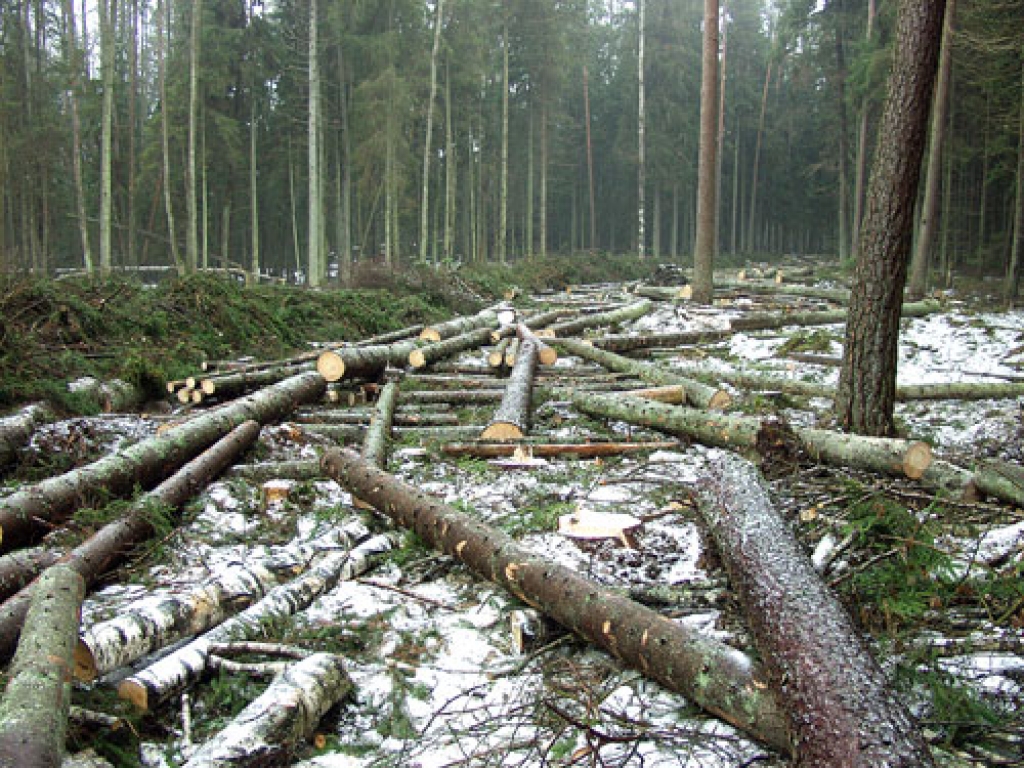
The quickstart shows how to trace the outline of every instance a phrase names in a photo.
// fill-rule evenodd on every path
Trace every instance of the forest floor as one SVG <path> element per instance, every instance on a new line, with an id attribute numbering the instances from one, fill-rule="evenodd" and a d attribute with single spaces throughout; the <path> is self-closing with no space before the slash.
<path id="1" fill-rule="evenodd" d="M 302 745 L 282 763 L 335 768 L 382 766 L 783 766 L 787 760 L 576 638 L 562 635 L 524 654 L 513 649 L 508 617 L 523 604 L 405 533 L 368 575 L 341 583 L 288 623 L 266 627 L 265 639 L 344 655 L 355 692 L 319 725 L 317 744 Z M 1024 728 L 1024 509 L 1007 503 L 955 498 L 912 481 L 773 456 L 761 462 L 775 504 L 871 643 L 873 651 L 915 714 L 941 762 L 953 765 L 1021 765 Z M 528 548 L 734 646 L 750 652 L 753 642 L 693 506 L 693 489 L 719 450 L 684 441 L 639 456 L 583 460 L 554 459 L 506 462 L 447 458 L 439 449 L 450 437 L 411 430 L 395 437 L 388 470 L 428 493 L 509 533 Z M 316 478 L 251 481 L 236 472 L 211 485 L 189 508 L 183 522 L 86 600 L 84 626 L 115 616 L 131 604 L 186 590 L 239 563 L 309 560 L 310 554 L 338 549 L 338 528 L 386 529 L 382 519 L 353 507 L 353 498 L 333 481 Z M 265 683 L 222 670 L 187 697 L 142 717 L 112 693 L 127 669 L 75 691 L 75 703 L 126 718 L 132 727 L 106 733 L 86 727 L 73 730 L 71 747 L 95 749 L 116 765 L 177 766 L 257 695 Z M 947 296 L 941 313 L 903 322 L 899 383 L 1019 380 L 1024 356 L 1024 312 L 992 312 L 983 301 Z M 835 383 L 841 325 L 732 334 L 721 341 L 656 352 L 652 360 L 667 368 L 757 372 L 824 384 Z M 902 402 L 897 415 L 905 435 L 929 442 L 937 456 L 968 467 L 990 458 L 1021 465 L 1024 433 L 1019 399 Z M 155 432 L 166 415 L 77 416 L 40 428 L 5 490 L 49 470 L 70 452 L 78 464 Z M 784 309 L 778 297 L 729 291 L 711 308 L 657 301 L 654 311 L 617 329 L 628 334 L 724 328 L 729 318 Z M 537 401 L 531 435 L 558 442 L 667 440 L 661 433 L 585 417 L 562 401 Z M 307 423 L 339 406 L 302 409 L 303 419 L 264 428 L 251 462 L 313 459 L 336 442 Z M 731 389 L 736 410 L 802 424 L 829 424 L 829 400 Z M 627 513 L 642 523 L 632 539 L 575 540 L 559 532 L 559 518 L 591 512 Z M 457 387 L 469 378 L 497 378 L 477 350 L 425 374 L 407 373 L 400 392 Z M 585 304 L 610 306 L 630 299 L 618 284 L 580 290 L 526 294 L 512 301 L 520 311 Z M 564 356 L 541 376 L 583 387 L 610 382 L 578 358 Z M 461 426 L 486 426 L 496 404 L 449 407 Z M 80 512 L 73 527 L 80 535 L 117 510 Z M 434 319 L 444 308 L 420 305 L 401 320 Z M 784 310 L 823 307 L 822 301 L 787 297 Z M 350 331 L 350 338 L 379 330 L 367 324 Z M 630 379 L 610 379 L 617 390 L 637 386 Z"/>

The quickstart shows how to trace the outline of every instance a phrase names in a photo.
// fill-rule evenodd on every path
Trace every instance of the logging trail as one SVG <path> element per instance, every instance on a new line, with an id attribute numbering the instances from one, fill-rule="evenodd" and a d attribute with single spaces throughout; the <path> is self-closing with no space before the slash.
<path id="1" fill-rule="evenodd" d="M 531 607 L 535 600 L 486 580 L 371 509 L 319 464 L 339 444 L 360 450 L 373 423 L 395 421 L 378 462 L 407 486 L 514 539 L 528 551 L 656 612 L 686 630 L 771 662 L 748 618 L 700 511 L 702 489 L 738 451 L 755 462 L 768 485 L 737 471 L 734 492 L 766 495 L 813 566 L 884 672 L 884 684 L 915 719 L 938 765 L 1009 765 L 1021 755 L 1024 703 L 1024 507 L 1022 391 L 972 399 L 904 399 L 897 408 L 905 438 L 931 447 L 919 472 L 819 452 L 800 429 L 827 428 L 843 325 L 789 325 L 785 317 L 841 309 L 841 293 L 746 284 L 721 289 L 715 307 L 694 306 L 663 287 L 633 294 L 634 286 L 600 285 L 534 295 L 464 318 L 438 334 L 453 341 L 407 341 L 402 363 L 393 353 L 398 339 L 366 341 L 365 350 L 389 348 L 386 363 L 355 356 L 356 342 L 329 347 L 353 371 L 262 426 L 257 444 L 177 515 L 162 512 L 148 541 L 88 594 L 82 610 L 85 641 L 143 608 L 175 603 L 178 619 L 161 637 L 171 647 L 189 641 L 216 588 L 226 606 L 213 625 L 302 577 L 318 584 L 298 611 L 262 616 L 244 638 L 285 647 L 203 651 L 204 676 L 188 691 L 159 696 L 146 670 L 166 649 L 119 655 L 109 670 L 98 661 L 73 690 L 72 703 L 113 716 L 131 727 L 71 717 L 68 751 L 94 750 L 113 765 L 198 766 L 219 748 L 253 761 L 271 743 L 275 764 L 328 768 L 384 766 L 789 766 L 772 737 L 685 696 L 651 675 L 552 625 Z M 898 385 L 1021 383 L 1024 313 L 981 312 L 968 303 L 948 300 L 904 321 Z M 37 426 L 3 492 L 142 442 L 174 423 L 230 404 L 236 393 L 279 386 L 253 376 L 229 394 L 176 398 L 172 413 L 96 416 Z M 259 696 L 284 659 L 300 680 L 329 680 L 311 724 L 293 732 L 249 731 L 229 744 L 234 715 L 275 705 Z M 55 523 L 41 545 L 60 554 L 127 509 L 127 502 L 104 503 L 93 493 L 65 527 Z M 705 416 L 726 447 L 694 428 L 641 426 L 680 410 Z M 629 357 L 614 370 L 568 351 L 567 336 Z M 481 448 L 481 434 L 495 423 L 512 432 L 506 447 Z M 1007 480 L 1010 490 L 985 493 L 983 469 Z M 644 404 L 647 421 L 614 409 L 618 401 Z M 768 316 L 779 321 L 746 331 L 739 320 Z M 396 400 L 393 417 L 374 409 L 384 396 Z M 961 474 L 933 477 L 932 460 Z M 712 410 L 681 403 L 714 396 Z M 287 374 L 314 370 L 312 355 Z"/>

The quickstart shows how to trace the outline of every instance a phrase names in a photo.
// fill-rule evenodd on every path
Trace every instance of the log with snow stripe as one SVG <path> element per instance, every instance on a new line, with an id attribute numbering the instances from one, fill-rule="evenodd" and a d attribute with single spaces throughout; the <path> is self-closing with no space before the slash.
<path id="1" fill-rule="evenodd" d="M 398 536 L 392 532 L 372 537 L 350 551 L 331 553 L 305 574 L 274 589 L 256 604 L 123 681 L 118 688 L 118 694 L 142 710 L 149 710 L 196 682 L 205 672 L 210 645 L 258 636 L 268 624 L 288 617 L 306 608 L 319 596 L 331 590 L 338 582 L 353 579 L 369 570 L 379 556 L 397 546 Z"/>
<path id="2" fill-rule="evenodd" d="M 263 694 L 246 707 L 231 723 L 207 742 L 185 764 L 184 768 L 226 768 L 230 766 L 277 765 L 288 756 L 297 743 L 310 737 L 324 714 L 352 690 L 352 684 L 344 668 L 342 657 L 333 654 L 317 653 L 290 666 L 273 681 Z"/>
<path id="3" fill-rule="evenodd" d="M 0 418 L 0 467 L 14 463 L 20 448 L 28 442 L 36 428 L 53 418 L 53 413 L 49 406 L 43 403 L 34 403 L 25 406 L 20 410 L 13 414 Z"/>

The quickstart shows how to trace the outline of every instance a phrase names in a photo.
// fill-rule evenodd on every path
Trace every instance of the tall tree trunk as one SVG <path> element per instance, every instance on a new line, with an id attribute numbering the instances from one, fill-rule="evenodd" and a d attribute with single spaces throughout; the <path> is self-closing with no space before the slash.
<path id="1" fill-rule="evenodd" d="M 320 151 L 320 111 L 321 107 L 320 92 L 320 77 L 317 32 L 319 20 L 317 0 L 310 0 L 309 12 L 308 63 L 308 154 L 307 158 L 308 170 L 307 283 L 314 288 L 320 285 L 324 271 L 321 249 L 322 239 L 322 206 L 323 200 L 321 178 Z"/>
<path id="2" fill-rule="evenodd" d="M 848 235 L 848 152 L 846 92 L 845 33 L 843 18 L 843 3 L 836 3 L 837 20 L 835 34 L 836 56 L 836 77 L 839 125 L 838 148 L 838 255 L 841 261 L 848 257 L 849 244 Z"/>
<path id="3" fill-rule="evenodd" d="M 718 83 L 718 63 L 719 9 L 718 0 L 704 0 L 704 23 L 700 123 L 700 144 L 698 168 L 697 225 L 694 261 L 693 300 L 710 305 L 713 297 L 713 269 L 716 240 L 714 230 L 716 218 L 717 194 L 715 183 L 717 144 L 716 136 L 718 105 L 717 91 Z"/>
<path id="4" fill-rule="evenodd" d="M 509 120 L 509 52 L 508 15 L 507 2 L 503 7 L 503 38 L 502 42 L 503 54 L 502 85 L 502 126 L 500 184 L 500 199 L 498 233 L 498 261 L 504 264 L 507 260 L 508 198 L 508 142 Z"/>
<path id="5" fill-rule="evenodd" d="M 651 252 L 653 257 L 656 261 L 660 259 L 661 255 L 661 238 L 662 222 L 661 218 L 662 204 L 661 186 L 659 182 L 653 183 L 653 204 L 651 234 Z"/>
<path id="6" fill-rule="evenodd" d="M 534 230 L 534 127 L 534 103 L 531 97 L 529 112 L 529 121 L 527 155 L 526 202 L 526 217 L 525 226 L 526 252 L 529 258 L 535 253 Z"/>
<path id="7" fill-rule="evenodd" d="M 864 194 L 868 160 L 868 130 L 870 111 L 870 100 L 868 96 L 864 96 L 861 102 L 858 135 L 858 143 L 855 175 L 853 220 L 851 230 L 851 254 L 856 258 L 863 213 Z M 869 44 L 872 38 L 876 13 L 876 0 L 868 0 L 866 29 L 865 36 Z"/>
<path id="8" fill-rule="evenodd" d="M 946 14 L 943 30 L 934 100 L 932 111 L 924 198 L 913 258 L 911 264 L 907 291 L 909 300 L 921 299 L 927 289 L 928 275 L 936 236 L 940 197 L 940 184 L 942 173 L 942 150 L 945 139 L 946 122 L 949 106 L 956 0 L 947 0 Z"/>
<path id="9" fill-rule="evenodd" d="M 204 271 L 210 267 L 209 249 L 210 229 L 209 192 L 207 152 L 206 131 L 206 107 L 202 103 L 199 107 L 200 111 L 199 130 L 199 164 L 201 181 L 200 210 L 201 233 L 199 250 L 201 267 Z"/>
<path id="10" fill-rule="evenodd" d="M 193 0 L 190 40 L 189 97 L 188 120 L 188 157 L 185 170 L 186 192 L 187 222 L 186 253 L 186 270 L 191 272 L 196 270 L 199 260 L 197 180 L 198 104 L 198 89 L 201 27 L 202 21 L 202 0 Z"/>
<path id="11" fill-rule="evenodd" d="M 753 252 L 756 248 L 756 220 L 759 165 L 766 114 L 766 109 L 771 75 L 772 63 L 770 55 L 766 65 L 766 73 L 763 87 L 758 127 L 755 142 L 754 157 L 751 170 L 750 193 L 750 198 L 748 214 L 748 224 L 744 237 L 744 251 Z"/>
<path id="12" fill-rule="evenodd" d="M 430 157 L 432 140 L 434 109 L 437 86 L 437 60 L 440 43 L 444 0 L 436 0 L 436 11 L 432 49 L 430 63 L 430 84 L 427 111 L 422 172 L 419 245 L 419 257 L 421 262 L 426 263 L 428 256 L 429 226 L 429 197 Z"/>
<path id="13" fill-rule="evenodd" d="M 728 35 L 728 0 L 723 0 L 721 18 L 721 54 L 720 61 L 718 117 L 716 159 L 715 174 L 715 184 L 719 199 L 715 207 L 715 224 L 714 229 L 716 241 L 715 253 L 720 252 L 721 234 L 721 204 L 725 127 L 725 115 L 727 72 Z"/>
<path id="14" fill-rule="evenodd" d="M 539 234 L 540 239 L 539 252 L 542 259 L 547 257 L 548 233 L 548 213 L 547 206 L 549 149 L 548 142 L 548 105 L 547 101 L 548 95 L 544 94 L 542 98 L 540 119 L 541 123 L 540 130 L 540 179 L 539 202 L 539 215 L 540 219 Z"/>
<path id="15" fill-rule="evenodd" d="M 258 137 L 257 120 L 257 87 L 255 70 L 250 76 L 249 89 L 250 93 L 249 172 L 250 234 L 250 247 L 251 251 L 249 267 L 253 284 L 259 284 L 260 267 L 259 206 L 257 164 L 257 141 Z M 248 9 L 250 28 L 254 22 L 257 0 L 250 0 Z M 250 50 L 250 55 L 255 57 L 257 50 Z"/>
<path id="16" fill-rule="evenodd" d="M 72 128 L 72 160 L 79 231 L 82 249 L 83 267 L 89 275 L 95 270 L 90 244 L 82 164 L 81 126 L 78 103 L 82 65 L 75 28 L 75 13 L 73 0 L 64 0 L 64 12 L 66 32 L 67 61 L 70 79 L 68 97 Z M 3 240 L 0 240 L 0 251 L 4 248 Z M 0 208 L 0 219 L 5 215 Z"/>
<path id="17" fill-rule="evenodd" d="M 671 231 L 670 254 L 673 262 L 677 262 L 679 255 L 679 227 L 680 223 L 679 219 L 680 215 L 679 204 L 679 181 L 674 181 L 672 191 L 672 212 Z"/>
<path id="18" fill-rule="evenodd" d="M 738 224 L 740 220 L 739 206 L 740 202 L 739 190 L 740 172 L 739 162 L 741 141 L 739 128 L 740 124 L 739 115 L 735 115 L 734 130 L 733 165 L 730 235 L 730 253 L 736 253 L 739 245 L 737 240 Z"/>
<path id="19" fill-rule="evenodd" d="M 452 111 L 451 80 L 449 63 L 446 58 L 445 87 L 445 132 L 446 138 L 445 161 L 445 208 L 444 231 L 444 257 L 450 264 L 454 258 L 454 234 L 456 222 L 456 196 L 457 168 Z"/>
<path id="20" fill-rule="evenodd" d="M 588 71 L 586 66 L 583 66 L 583 81 L 584 97 L 588 183 L 589 209 L 589 250 L 593 252 L 597 250 L 596 221 L 596 212 L 593 155 L 592 145 Z"/>
<path id="21" fill-rule="evenodd" d="M 925 0 L 900 3 L 897 21 L 896 48 L 868 196 L 868 205 L 858 254 L 845 339 L 845 347 L 836 400 L 837 419 L 843 427 L 855 432 L 878 436 L 895 434 L 894 410 L 899 323 L 913 228 L 914 209 L 941 38 L 945 0 Z"/>
<path id="22" fill-rule="evenodd" d="M 137 117 L 139 98 L 139 4 L 138 0 L 131 0 L 130 6 L 126 1 L 125 13 L 128 17 L 129 39 L 128 64 L 129 72 L 128 129 L 127 207 L 127 237 L 125 253 L 125 263 L 134 266 L 138 266 L 137 246 L 138 234 L 138 208 L 136 204 L 137 148 L 137 139 L 139 135 L 137 128 Z"/>
<path id="23" fill-rule="evenodd" d="M 645 227 L 645 197 L 646 175 L 645 140 L 646 119 L 644 75 L 645 66 L 644 59 L 645 27 L 645 0 L 637 0 L 638 18 L 638 172 L 637 249 L 638 257 L 642 262 L 645 257 L 646 236 Z M 717 31 L 717 0 L 715 0 L 715 22 Z M 715 59 L 717 63 L 717 39 L 716 41 Z M 703 162 L 703 144 L 704 138 L 702 132 L 702 160 Z M 705 65 L 707 60 L 705 52 Z"/>
<path id="24" fill-rule="evenodd" d="M 113 151 L 113 98 L 115 59 L 115 48 L 114 31 L 116 8 L 116 0 L 100 0 L 99 5 L 101 32 L 101 64 L 103 87 L 103 104 L 102 111 L 100 217 L 100 241 L 99 264 L 101 274 L 108 275 L 112 267 L 111 237 L 113 221 L 112 201 Z"/>
<path id="25" fill-rule="evenodd" d="M 1018 296 L 1020 277 L 1020 256 L 1024 234 L 1024 56 L 1022 56 L 1020 107 L 1018 130 L 1018 150 L 1015 197 L 1014 214 L 1010 260 L 1004 283 L 1004 298 L 1011 306 Z"/>
<path id="26" fill-rule="evenodd" d="M 187 271 L 187 264 L 182 261 L 178 246 L 173 202 L 169 134 L 169 105 L 166 89 L 166 61 L 169 47 L 167 42 L 170 26 L 170 9 L 169 2 L 165 7 L 165 0 L 158 0 L 157 9 L 157 49 L 155 53 L 157 60 L 160 97 L 163 180 L 162 184 L 169 242 L 172 262 L 180 276 Z"/>

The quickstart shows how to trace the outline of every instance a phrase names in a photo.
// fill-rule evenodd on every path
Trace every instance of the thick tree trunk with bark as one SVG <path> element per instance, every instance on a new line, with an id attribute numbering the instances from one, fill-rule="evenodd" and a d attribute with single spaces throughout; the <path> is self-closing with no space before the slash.
<path id="1" fill-rule="evenodd" d="M 430 342 L 437 342 L 485 327 L 489 328 L 495 326 L 498 321 L 497 313 L 491 309 L 486 309 L 475 315 L 459 317 L 424 328 L 419 335 L 420 339 Z"/>
<path id="2" fill-rule="evenodd" d="M 0 765 L 11 768 L 57 768 L 61 764 L 71 696 L 71 679 L 72 653 L 77 635 L 84 585 L 80 576 L 66 566 L 53 566 L 41 577 L 27 617 L 22 640 L 8 674 L 8 681 L 0 706 Z"/>
<path id="3" fill-rule="evenodd" d="M 106 525 L 84 542 L 59 560 L 81 575 L 88 588 L 129 556 L 134 548 L 150 538 L 155 532 L 157 510 L 176 510 L 205 487 L 257 439 L 260 427 L 255 421 L 248 421 L 239 426 L 152 491 L 140 497 L 122 517 Z M 9 658 L 13 651 L 35 587 L 31 585 L 0 605 L 0 659 Z M 14 557 L 17 553 L 12 553 L 3 559 Z"/>
<path id="4" fill-rule="evenodd" d="M 747 622 L 791 719 L 798 765 L 826 768 L 917 768 L 933 765 L 931 754 L 914 720 L 898 698 L 844 609 L 825 585 L 786 524 L 772 506 L 757 471 L 749 462 L 726 454 L 711 455 L 713 464 L 699 492 L 699 507 L 741 603 Z"/>
<path id="5" fill-rule="evenodd" d="M 411 353 L 423 345 L 423 341 L 412 339 L 366 346 L 349 346 L 323 351 L 317 358 L 317 370 L 327 382 L 334 382 L 346 378 L 376 378 L 387 366 L 406 367 Z"/>
<path id="6" fill-rule="evenodd" d="M 722 410 L 728 408 L 732 399 L 723 389 L 717 389 L 650 364 L 636 361 L 576 340 L 568 339 L 558 339 L 553 342 L 556 347 L 567 353 L 601 365 L 610 370 L 627 373 L 644 381 L 658 386 L 675 385 L 681 386 L 686 394 L 687 402 L 698 407 Z"/>
<path id="7" fill-rule="evenodd" d="M 702 69 L 700 111 L 700 145 L 698 165 L 697 214 L 697 228 L 694 249 L 694 268 L 693 297 L 696 302 L 710 304 L 713 297 L 713 269 L 717 240 L 715 229 L 717 220 L 718 194 L 716 179 L 718 110 L 719 0 L 704 0 L 704 22 L 702 53 Z"/>
<path id="8" fill-rule="evenodd" d="M 118 695 L 143 710 L 151 710 L 197 681 L 207 668 L 210 646 L 216 643 L 259 637 L 270 623 L 282 620 L 308 607 L 317 597 L 333 589 L 339 581 L 354 579 L 369 570 L 381 555 L 398 545 L 398 537 L 392 533 L 371 538 L 355 547 L 331 553 L 303 575 L 271 591 L 260 601 L 184 646 L 163 657 L 145 669 L 128 678 L 118 686 Z"/>
<path id="9" fill-rule="evenodd" d="M 414 350 L 408 354 L 408 364 L 414 368 L 419 369 L 439 360 L 483 345 L 489 342 L 491 330 L 486 326 L 444 339 Z"/>
<path id="10" fill-rule="evenodd" d="M 0 557 L 0 602 L 6 601 L 30 583 L 41 573 L 59 560 L 61 556 L 59 552 L 43 547 L 38 547 L 12 552 Z M 0 609 L 0 618 L 8 607 L 4 605 Z M 1 654 L 6 658 L 11 654 Z"/>
<path id="11" fill-rule="evenodd" d="M 476 573 L 500 585 L 531 606 L 538 608 L 567 628 L 726 721 L 782 751 L 789 751 L 790 741 L 783 714 L 757 666 L 744 654 L 610 591 L 549 560 L 531 553 L 500 531 L 460 513 L 419 490 L 370 465 L 351 451 L 330 450 L 323 457 L 324 472 L 399 524 L 416 532 L 427 544 L 462 561 Z"/>
<path id="12" fill-rule="evenodd" d="M 642 300 L 613 310 L 585 315 L 576 319 L 554 324 L 546 328 L 546 336 L 556 337 L 560 338 L 577 335 L 580 331 L 590 328 L 605 326 L 611 326 L 641 317 L 651 312 L 654 306 L 650 300 Z"/>
<path id="13" fill-rule="evenodd" d="M 556 350 L 549 346 L 537 336 L 533 332 L 525 323 L 520 323 L 516 329 L 516 334 L 520 341 L 529 341 L 536 347 L 537 361 L 540 365 L 549 366 L 554 365 L 557 361 L 558 356 Z"/>
<path id="14" fill-rule="evenodd" d="M 478 458 L 490 458 L 511 457 L 518 451 L 524 451 L 534 457 L 544 457 L 548 456 L 594 458 L 660 450 L 672 450 L 679 447 L 679 442 L 658 441 L 656 442 L 606 442 L 571 444 L 537 443 L 529 443 L 525 447 L 521 444 L 495 443 L 453 443 L 442 446 L 441 451 L 446 455 L 456 457 L 468 456 Z"/>
<path id="15" fill-rule="evenodd" d="M 16 462 L 19 449 L 28 442 L 36 428 L 52 419 L 53 415 L 49 407 L 42 403 L 34 403 L 24 407 L 15 413 L 0 419 L 0 468 Z"/>
<path id="16" fill-rule="evenodd" d="M 148 489 L 176 470 L 184 463 L 232 429 L 248 419 L 263 423 L 280 419 L 298 405 L 320 399 L 325 389 L 325 382 L 319 374 L 311 372 L 291 378 L 184 423 L 93 463 L 22 489 L 0 501 L 0 549 L 7 551 L 24 545 L 62 521 L 90 497 L 102 491 L 107 499 L 130 493 L 136 485 Z"/>
<path id="17" fill-rule="evenodd" d="M 215 396 L 221 399 L 232 398 L 270 384 L 274 384 L 291 377 L 314 369 L 314 364 L 310 362 L 297 365 L 287 365 L 279 367 L 272 367 L 254 371 L 242 371 L 207 377 L 202 379 L 198 383 L 199 389 L 207 396 Z"/>
<path id="18" fill-rule="evenodd" d="M 481 440 L 515 440 L 523 437 L 528 433 L 530 425 L 532 388 L 538 360 L 537 345 L 528 339 L 520 343 L 516 361 L 499 405 L 491 421 L 481 434 Z"/>
<path id="19" fill-rule="evenodd" d="M 590 340 L 594 347 L 616 353 L 622 353 L 630 351 L 663 347 L 675 347 L 713 342 L 732 336 L 732 331 L 686 331 L 679 332 L 637 335 L 610 335 Z"/>
<path id="20" fill-rule="evenodd" d="M 882 436 L 895 434 L 894 410 L 899 323 L 913 228 L 913 218 L 942 29 L 945 0 L 926 0 L 899 4 L 895 42 L 896 50 L 867 199 L 867 209 L 859 246 L 836 403 L 837 420 L 845 428 L 858 433 Z"/>

